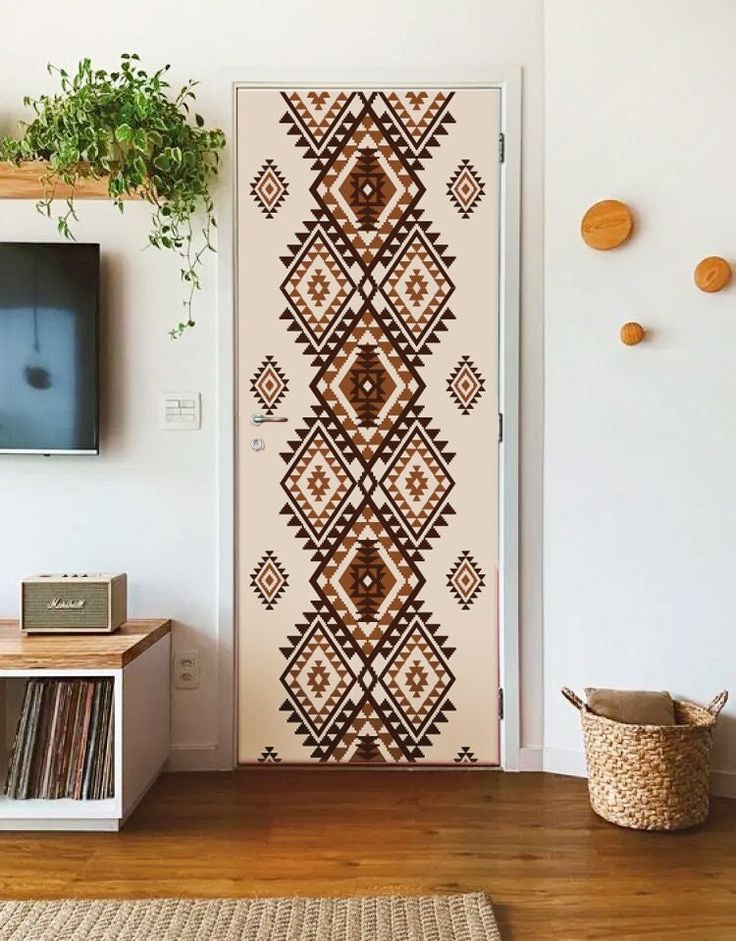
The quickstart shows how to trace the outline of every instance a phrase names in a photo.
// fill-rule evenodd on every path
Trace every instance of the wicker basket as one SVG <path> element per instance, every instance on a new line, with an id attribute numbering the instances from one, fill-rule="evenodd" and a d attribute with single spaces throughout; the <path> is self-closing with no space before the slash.
<path id="1" fill-rule="evenodd" d="M 562 695 L 580 711 L 586 750 L 589 795 L 592 808 L 599 816 L 617 825 L 642 830 L 676 830 L 694 826 L 707 820 L 709 806 L 708 791 L 712 732 L 718 715 L 728 699 L 727 691 L 721 692 L 707 708 L 685 701 L 674 700 L 676 725 L 660 726 L 624 724 L 594 714 L 574 692 L 563 687 Z"/>

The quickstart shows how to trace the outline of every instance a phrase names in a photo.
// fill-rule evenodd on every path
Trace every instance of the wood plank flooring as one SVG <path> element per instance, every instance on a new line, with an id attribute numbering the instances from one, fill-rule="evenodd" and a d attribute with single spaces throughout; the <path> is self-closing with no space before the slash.
<path id="1" fill-rule="evenodd" d="M 0 834 L 0 898 L 334 895 L 484 891 L 492 896 L 505 941 L 560 939 L 629 939 L 727 941 L 736 940 L 736 801 L 714 800 L 710 823 L 696 830 L 677 834 L 651 834 L 622 830 L 602 822 L 589 809 L 584 781 L 541 774 L 516 775 L 465 769 L 443 771 L 407 770 L 293 769 L 266 767 L 230 773 L 170 774 L 162 777 L 120 834 Z"/>

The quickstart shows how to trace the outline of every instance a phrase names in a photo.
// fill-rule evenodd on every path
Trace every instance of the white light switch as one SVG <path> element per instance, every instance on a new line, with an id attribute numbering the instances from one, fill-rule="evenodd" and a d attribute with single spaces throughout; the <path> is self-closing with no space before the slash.
<path id="1" fill-rule="evenodd" d="M 201 401 L 200 394 L 195 392 L 168 392 L 161 394 L 159 401 L 159 427 L 163 430 L 199 430 L 201 426 Z"/>

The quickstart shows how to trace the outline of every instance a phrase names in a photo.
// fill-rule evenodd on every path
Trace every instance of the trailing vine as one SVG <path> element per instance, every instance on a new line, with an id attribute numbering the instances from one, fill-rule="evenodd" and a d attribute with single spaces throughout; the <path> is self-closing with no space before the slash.
<path id="1" fill-rule="evenodd" d="M 175 251 L 181 259 L 181 278 L 185 285 L 184 316 L 170 332 L 175 339 L 195 324 L 192 313 L 194 293 L 201 288 L 200 273 L 206 251 L 216 251 L 213 241 L 216 218 L 210 189 L 217 174 L 221 149 L 226 145 L 223 131 L 205 129 L 203 116 L 192 112 L 197 82 L 189 80 L 173 97 L 167 79 L 169 64 L 150 74 L 140 67 L 138 54 L 122 54 L 119 71 L 94 69 L 89 58 L 80 61 L 74 75 L 49 64 L 49 73 L 59 78 L 61 92 L 23 100 L 36 116 L 29 122 L 21 122 L 22 136 L 0 138 L 0 159 L 19 165 L 30 160 L 49 163 L 43 175 L 44 195 L 36 207 L 50 217 L 58 183 L 70 185 L 71 194 L 56 221 L 59 234 L 73 239 L 72 225 L 77 219 L 74 192 L 81 180 L 107 178 L 109 196 L 122 213 L 125 197 L 142 197 L 152 205 L 152 221 L 148 241 L 155 248 Z"/>

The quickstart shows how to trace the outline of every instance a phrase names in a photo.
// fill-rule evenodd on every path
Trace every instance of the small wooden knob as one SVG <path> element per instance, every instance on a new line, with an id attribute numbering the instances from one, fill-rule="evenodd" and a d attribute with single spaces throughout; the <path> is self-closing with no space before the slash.
<path id="1" fill-rule="evenodd" d="M 628 346 L 633 346 L 638 344 L 646 337 L 646 332 L 640 324 L 635 322 L 630 322 L 623 325 L 620 330 L 620 336 L 621 342 Z"/>
<path id="2" fill-rule="evenodd" d="M 628 239 L 633 230 L 633 215 L 626 204 L 617 200 L 603 200 L 590 207 L 583 217 L 581 224 L 581 236 L 588 246 L 597 250 L 609 250 L 618 247 Z"/>
<path id="3" fill-rule="evenodd" d="M 709 256 L 701 261 L 694 270 L 694 282 L 700 290 L 709 293 L 715 293 L 725 288 L 731 280 L 732 274 L 731 267 L 728 261 L 718 256 Z"/>

